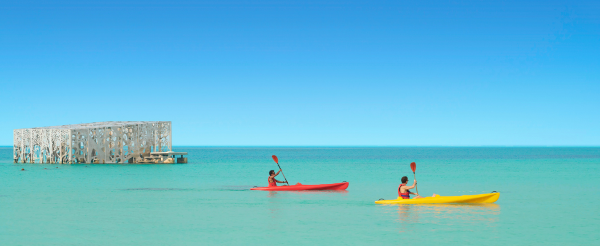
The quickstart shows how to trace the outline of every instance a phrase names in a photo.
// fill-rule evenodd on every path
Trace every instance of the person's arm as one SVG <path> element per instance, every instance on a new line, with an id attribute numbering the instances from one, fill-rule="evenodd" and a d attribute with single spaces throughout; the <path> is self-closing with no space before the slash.
<path id="1" fill-rule="evenodd" d="M 274 177 L 278 175 L 282 170 L 280 168 L 279 170 L 274 176 Z"/>
<path id="2" fill-rule="evenodd" d="M 279 181 L 275 179 L 274 180 L 278 183 L 288 183 L 285 181 Z"/>
<path id="3" fill-rule="evenodd" d="M 407 187 L 407 189 L 411 189 L 416 187 L 417 182 L 416 179 L 415 179 L 412 186 Z"/>

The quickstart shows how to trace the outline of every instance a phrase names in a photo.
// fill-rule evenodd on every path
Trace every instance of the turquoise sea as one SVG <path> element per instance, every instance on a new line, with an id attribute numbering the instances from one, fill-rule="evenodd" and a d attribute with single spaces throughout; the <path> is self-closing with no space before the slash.
<path id="1" fill-rule="evenodd" d="M 46 164 L 12 164 L 12 147 L 0 148 L 0 245 L 325 245 L 600 245 L 600 148 L 520 148 L 414 147 L 410 148 L 376 147 L 371 148 L 297 147 L 174 147 L 175 151 L 187 151 L 190 162 L 186 164 L 145 165 L 137 164 L 78 164 L 68 165 Z M 406 175 L 413 179 L 409 164 L 416 161 L 419 194 L 463 195 L 498 191 L 502 195 L 497 203 L 489 205 L 374 205 L 379 198 L 394 199 L 401 176 Z M 270 157 L 274 154 L 278 156 L 285 175 L 291 183 L 315 184 L 348 181 L 351 185 L 345 192 L 279 192 L 249 191 L 252 186 L 267 186 L 268 171 L 277 167 Z"/>

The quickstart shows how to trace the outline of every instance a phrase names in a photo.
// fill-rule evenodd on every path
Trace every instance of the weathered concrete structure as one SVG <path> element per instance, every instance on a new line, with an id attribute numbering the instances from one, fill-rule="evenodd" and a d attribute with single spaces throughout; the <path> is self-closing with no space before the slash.
<path id="1" fill-rule="evenodd" d="M 165 152 L 169 153 L 172 151 L 171 126 L 171 121 L 120 121 L 116 122 L 103 122 L 24 129 L 14 129 L 14 162 L 26 163 L 174 163 L 174 155 L 164 154 L 158 159 L 154 157 L 150 158 L 152 152 Z M 175 153 L 179 155 L 188 153 Z M 149 162 L 148 157 L 154 161 Z"/>

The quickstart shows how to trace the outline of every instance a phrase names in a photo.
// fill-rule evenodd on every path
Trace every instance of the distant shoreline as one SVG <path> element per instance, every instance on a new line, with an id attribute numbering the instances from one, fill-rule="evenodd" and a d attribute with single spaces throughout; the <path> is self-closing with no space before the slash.
<path id="1" fill-rule="evenodd" d="M 172 148 L 600 148 L 600 146 L 533 146 L 496 146 L 492 145 L 488 146 L 438 146 L 434 145 L 428 146 L 384 146 L 368 145 L 364 146 L 356 145 L 342 145 L 338 146 L 332 145 L 321 146 L 317 145 L 297 145 L 299 146 L 287 145 L 278 146 L 274 145 L 273 146 L 265 145 L 255 145 L 257 146 L 249 145 L 195 145 L 173 145 Z M 13 145 L 0 145 L 0 149 L 9 148 L 13 148 Z"/>

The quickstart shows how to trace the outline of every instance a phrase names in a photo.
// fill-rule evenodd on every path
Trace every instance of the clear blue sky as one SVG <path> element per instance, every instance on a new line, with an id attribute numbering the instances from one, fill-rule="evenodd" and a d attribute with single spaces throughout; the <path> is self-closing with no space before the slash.
<path id="1" fill-rule="evenodd" d="M 169 120 L 173 122 L 173 145 L 372 145 L 421 146 L 425 145 L 476 146 L 487 145 L 600 146 L 600 1 L 305 1 L 156 1 L 0 1 L 0 68 L 1 98 L 0 145 L 12 145 L 12 129 L 102 121 Z"/>

